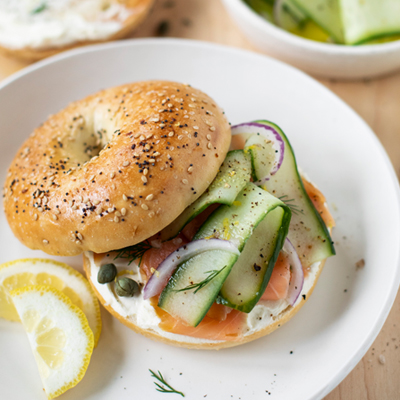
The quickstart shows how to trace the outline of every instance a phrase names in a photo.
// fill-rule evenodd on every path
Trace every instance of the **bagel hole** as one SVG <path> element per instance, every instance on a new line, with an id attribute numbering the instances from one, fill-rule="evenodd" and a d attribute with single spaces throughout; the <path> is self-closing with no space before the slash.
<path id="1" fill-rule="evenodd" d="M 65 150 L 70 154 L 77 164 L 83 164 L 91 160 L 93 157 L 98 156 L 102 149 L 108 145 L 110 138 L 109 138 L 105 129 L 95 129 L 92 123 L 86 121 L 82 118 L 81 123 L 76 128 L 72 135 L 73 139 L 68 142 Z"/>
<path id="2" fill-rule="evenodd" d="M 100 151 L 104 148 L 104 146 L 102 142 L 97 133 L 92 132 L 89 136 L 83 137 L 81 148 L 81 162 L 84 163 L 88 161 L 94 157 L 99 155 Z"/>

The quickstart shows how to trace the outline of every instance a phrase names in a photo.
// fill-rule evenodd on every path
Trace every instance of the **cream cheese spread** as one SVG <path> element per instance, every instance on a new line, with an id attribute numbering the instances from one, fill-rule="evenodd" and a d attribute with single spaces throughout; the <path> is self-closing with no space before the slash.
<path id="1" fill-rule="evenodd" d="M 158 326 L 161 321 L 154 309 L 149 300 L 144 300 L 142 293 L 136 296 L 130 298 L 126 297 L 119 297 L 115 294 L 112 284 L 100 284 L 97 280 L 97 275 L 101 265 L 111 262 L 115 264 L 119 274 L 124 274 L 124 271 L 130 270 L 128 276 L 140 283 L 144 284 L 138 266 L 133 262 L 129 267 L 124 259 L 114 259 L 112 252 L 109 257 L 104 257 L 99 263 L 95 263 L 93 253 L 87 251 L 85 254 L 90 263 L 90 276 L 88 276 L 98 292 L 103 298 L 106 305 L 111 307 L 119 314 L 141 328 L 152 331 L 165 338 L 193 344 L 200 343 L 219 343 L 220 341 L 192 337 L 180 335 L 164 331 Z M 260 301 L 247 316 L 244 337 L 251 335 L 258 331 L 263 329 L 270 325 L 289 307 L 289 303 L 285 300 L 278 300 L 276 301 Z M 308 293 L 317 278 L 320 262 L 316 262 L 310 267 L 307 274 L 301 294 L 294 305 L 296 306 L 304 301 L 302 296 Z"/>
<path id="2" fill-rule="evenodd" d="M 116 1 L 108 0 L 0 0 L 0 45 L 12 49 L 33 48 L 37 49 L 44 48 L 61 47 L 80 41 L 103 40 L 120 30 L 124 22 L 132 12 Z"/>

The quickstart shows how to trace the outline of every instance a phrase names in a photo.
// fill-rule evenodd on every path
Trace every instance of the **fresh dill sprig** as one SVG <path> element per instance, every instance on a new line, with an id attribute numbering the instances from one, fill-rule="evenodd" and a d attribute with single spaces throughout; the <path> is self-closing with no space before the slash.
<path id="1" fill-rule="evenodd" d="M 303 210 L 301 209 L 300 208 L 297 204 L 293 203 L 296 200 L 294 199 L 288 199 L 288 195 L 284 195 L 279 197 L 279 199 L 285 203 L 291 210 L 294 214 L 298 215 L 299 214 L 304 214 Z"/>
<path id="2" fill-rule="evenodd" d="M 135 245 L 124 248 L 118 251 L 117 255 L 114 258 L 114 260 L 120 258 L 129 260 L 128 266 L 129 265 L 134 261 L 139 258 L 139 266 L 141 265 L 142 259 L 143 256 L 146 251 L 152 248 L 152 247 L 148 241 L 144 241 Z"/>
<path id="3" fill-rule="evenodd" d="M 44 2 L 35 9 L 31 11 L 31 14 L 37 14 L 43 12 L 47 7 L 47 6 L 46 2 Z"/>
<path id="4" fill-rule="evenodd" d="M 177 292 L 185 291 L 195 289 L 194 294 L 195 294 L 204 287 L 213 279 L 221 273 L 227 266 L 227 265 L 222 268 L 223 269 L 217 270 L 212 270 L 204 272 L 207 274 L 208 273 L 209 274 L 203 281 L 193 284 L 181 289 L 175 290 Z"/>
<path id="5" fill-rule="evenodd" d="M 158 375 L 155 373 L 150 369 L 149 370 L 150 372 L 152 377 L 158 380 L 161 384 L 154 382 L 157 388 L 156 390 L 162 393 L 175 393 L 181 395 L 182 397 L 186 397 L 183 393 L 178 391 L 173 388 L 167 383 L 159 370 L 158 371 Z M 163 385 L 165 386 L 160 386 Z"/>

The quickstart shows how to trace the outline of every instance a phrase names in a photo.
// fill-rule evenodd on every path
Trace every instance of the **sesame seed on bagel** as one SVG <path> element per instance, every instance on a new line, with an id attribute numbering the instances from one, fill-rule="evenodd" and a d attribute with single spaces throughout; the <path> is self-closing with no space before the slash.
<path id="1" fill-rule="evenodd" d="M 180 83 L 161 81 L 147 81 L 124 85 L 104 90 L 67 106 L 35 130 L 19 150 L 9 169 L 4 188 L 4 208 L 9 225 L 19 240 L 31 249 L 40 249 L 49 254 L 67 256 L 76 255 L 86 251 L 101 253 L 133 245 L 150 237 L 172 222 L 182 211 L 205 191 L 216 175 L 228 151 L 231 139 L 229 125 L 222 111 L 210 97 L 198 90 Z"/>

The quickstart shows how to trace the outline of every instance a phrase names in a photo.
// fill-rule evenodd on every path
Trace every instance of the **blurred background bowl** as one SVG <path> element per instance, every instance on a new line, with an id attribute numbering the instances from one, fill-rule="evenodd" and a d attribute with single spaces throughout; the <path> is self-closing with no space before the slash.
<path id="1" fill-rule="evenodd" d="M 389 73 L 400 68 L 400 40 L 381 44 L 350 46 L 318 42 L 302 38 L 288 32 L 272 24 L 260 16 L 241 0 L 222 0 L 229 13 L 250 41 L 261 50 L 281 60 L 291 64 L 309 73 L 322 77 L 345 79 L 355 79 L 370 78 Z"/>

